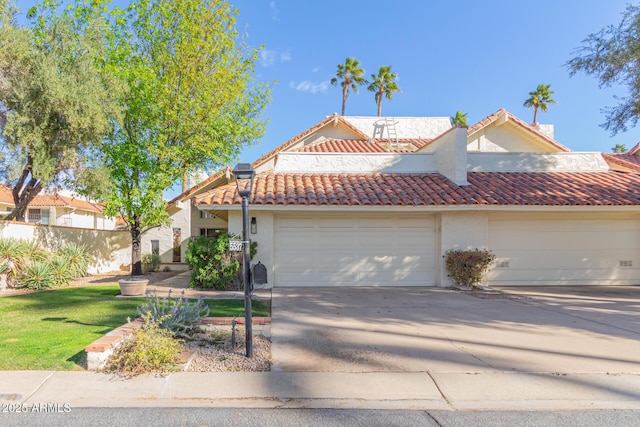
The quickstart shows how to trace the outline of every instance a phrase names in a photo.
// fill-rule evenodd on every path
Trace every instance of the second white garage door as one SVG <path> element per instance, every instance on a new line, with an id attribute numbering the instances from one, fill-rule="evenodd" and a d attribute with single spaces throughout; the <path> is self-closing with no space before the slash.
<path id="1" fill-rule="evenodd" d="M 305 218 L 293 216 L 276 217 L 275 230 L 275 286 L 431 286 L 435 284 L 434 258 L 435 246 L 434 219 L 430 217 L 332 216 Z"/>
<path id="2" fill-rule="evenodd" d="M 640 220 L 612 219 L 567 220 L 561 219 L 535 220 L 499 220 L 489 221 L 489 245 L 498 258 L 495 268 L 489 273 L 489 283 L 495 285 L 512 286 L 517 285 L 577 285 L 638 284 L 640 258 Z"/>

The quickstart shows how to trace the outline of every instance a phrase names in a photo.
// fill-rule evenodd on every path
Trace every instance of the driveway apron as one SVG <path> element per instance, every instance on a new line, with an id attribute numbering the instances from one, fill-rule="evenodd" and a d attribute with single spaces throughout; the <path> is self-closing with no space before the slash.
<path id="1" fill-rule="evenodd" d="M 627 287 L 599 295 L 596 287 L 590 288 L 538 288 L 514 289 L 492 293 L 470 293 L 438 288 L 274 288 L 272 296 L 272 353 L 275 371 L 392 372 L 537 372 L 561 375 L 569 373 L 640 373 L 640 287 Z"/>

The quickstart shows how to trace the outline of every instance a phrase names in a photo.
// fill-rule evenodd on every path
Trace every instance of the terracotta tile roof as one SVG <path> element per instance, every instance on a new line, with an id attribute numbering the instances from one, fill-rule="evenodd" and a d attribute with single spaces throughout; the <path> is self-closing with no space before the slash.
<path id="1" fill-rule="evenodd" d="M 609 163 L 615 165 L 621 166 L 628 169 L 636 171 L 640 171 L 640 157 L 626 153 L 602 153 L 602 157 Z"/>
<path id="2" fill-rule="evenodd" d="M 340 116 L 335 113 L 332 115 L 327 117 L 320 122 L 302 132 L 270 152 L 268 154 L 264 155 L 251 164 L 255 168 L 256 168 L 280 152 L 285 150 L 298 142 L 303 138 L 318 130 L 333 121 L 336 123 L 340 123 L 352 130 L 359 138 L 365 140 L 369 137 L 347 121 L 341 116 Z"/>
<path id="3" fill-rule="evenodd" d="M 640 142 L 638 142 L 635 146 L 628 150 L 627 154 L 635 155 L 636 154 L 640 151 Z"/>
<path id="4" fill-rule="evenodd" d="M 59 207 L 67 207 L 81 209 L 87 211 L 102 213 L 103 209 L 103 206 L 99 204 L 90 202 L 83 200 L 60 195 L 46 195 L 38 194 L 28 206 L 41 207 L 48 207 L 52 206 Z"/>
<path id="5" fill-rule="evenodd" d="M 415 146 L 408 141 L 398 141 L 400 145 L 396 147 L 394 142 L 389 143 L 381 140 L 354 140 L 332 139 L 325 139 L 320 141 L 297 148 L 293 151 L 301 152 L 336 153 L 375 153 L 398 152 L 412 152 L 416 150 Z"/>
<path id="6" fill-rule="evenodd" d="M 31 207 L 49 207 L 53 206 L 58 207 L 67 207 L 81 209 L 87 211 L 102 213 L 104 207 L 103 205 L 61 195 L 48 195 L 38 194 L 29 205 Z M 14 205 L 12 194 L 12 188 L 6 184 L 0 184 L 0 202 Z"/>
<path id="7" fill-rule="evenodd" d="M 5 203 L 13 205 L 14 203 L 12 193 L 12 189 L 6 184 L 0 184 L 0 201 L 1 203 Z"/>
<path id="8" fill-rule="evenodd" d="M 477 123 L 467 128 L 467 135 L 471 135 L 499 119 L 501 117 L 505 115 L 510 120 L 518 126 L 527 131 L 544 140 L 548 143 L 562 151 L 567 152 L 573 151 L 561 144 L 515 116 L 509 113 L 503 108 L 481 120 Z"/>
<path id="9" fill-rule="evenodd" d="M 174 205 L 179 201 L 191 195 L 197 191 L 201 189 L 210 184 L 222 176 L 226 176 L 227 172 L 231 173 L 232 169 L 229 165 L 224 168 L 208 177 L 208 178 L 204 180 L 175 197 L 168 202 L 168 205 Z"/>
<path id="10" fill-rule="evenodd" d="M 477 172 L 468 174 L 469 186 L 458 186 L 439 173 L 419 174 L 308 174 L 264 173 L 257 176 L 254 185 L 254 192 L 251 203 L 255 205 L 295 205 L 380 206 L 471 205 L 545 206 L 640 205 L 640 174 L 613 172 Z M 225 185 L 196 198 L 196 204 L 227 205 L 241 203 L 234 185 Z"/>

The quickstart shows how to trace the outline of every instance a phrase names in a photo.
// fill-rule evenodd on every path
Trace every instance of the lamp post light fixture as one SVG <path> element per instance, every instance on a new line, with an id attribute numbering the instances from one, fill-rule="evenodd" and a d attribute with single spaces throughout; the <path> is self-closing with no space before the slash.
<path id="1" fill-rule="evenodd" d="M 248 200 L 252 193 L 253 181 L 255 176 L 255 172 L 250 163 L 238 163 L 233 171 L 236 182 L 237 191 L 242 198 L 242 211 L 243 229 L 242 233 L 243 249 L 243 276 L 244 298 L 245 320 L 245 331 L 246 357 L 252 357 L 252 310 L 250 286 L 250 244 L 248 236 L 249 225 L 248 206 Z"/>

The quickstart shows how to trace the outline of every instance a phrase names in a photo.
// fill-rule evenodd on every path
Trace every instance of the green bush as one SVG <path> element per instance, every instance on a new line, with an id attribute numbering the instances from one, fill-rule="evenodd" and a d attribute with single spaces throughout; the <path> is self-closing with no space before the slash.
<path id="1" fill-rule="evenodd" d="M 171 298 L 171 289 L 167 298 L 162 298 L 158 297 L 155 292 L 147 295 L 146 300 L 137 310 L 144 320 L 150 322 L 157 324 L 160 328 L 164 328 L 169 330 L 179 337 L 188 338 L 198 331 L 201 320 L 209 315 L 209 307 L 204 303 L 204 299 L 200 298 L 192 302 L 187 298 L 184 297 L 184 290 L 179 298 Z"/>
<path id="2" fill-rule="evenodd" d="M 175 365 L 180 362 L 180 354 L 184 349 L 181 340 L 176 338 L 172 332 L 167 329 L 160 328 L 158 323 L 147 319 L 142 327 L 133 331 L 131 335 L 127 337 L 108 359 L 104 369 L 106 371 L 135 376 L 140 374 L 154 372 L 165 372 L 175 370 Z"/>
<path id="3" fill-rule="evenodd" d="M 39 290 L 49 288 L 53 283 L 53 269 L 50 263 L 40 262 L 42 261 L 36 261 L 26 266 L 26 268 L 22 271 L 18 277 L 18 281 L 21 287 L 25 287 L 34 290 Z"/>
<path id="4" fill-rule="evenodd" d="M 484 249 L 475 249 L 473 250 L 448 250 L 445 254 L 445 263 L 448 274 L 457 285 L 468 286 L 477 286 L 482 280 L 484 274 L 490 267 L 495 260 L 496 256 L 491 251 Z"/>
<path id="5" fill-rule="evenodd" d="M 161 259 L 160 255 L 153 253 L 146 253 L 142 255 L 142 260 L 141 258 L 142 264 L 143 272 L 149 272 L 149 271 L 153 272 L 158 271 L 159 267 L 161 263 Z"/>
<path id="6" fill-rule="evenodd" d="M 70 243 L 65 246 L 58 251 L 58 255 L 65 257 L 68 261 L 70 272 L 73 278 L 77 278 L 86 276 L 91 257 L 87 250 L 86 246 L 82 244 Z"/>
<path id="7" fill-rule="evenodd" d="M 69 259 L 62 255 L 57 255 L 51 260 L 50 265 L 52 269 L 52 281 L 51 285 L 54 287 L 62 287 L 67 285 L 74 279 L 72 271 L 70 265 Z"/>
<path id="8" fill-rule="evenodd" d="M 6 265 L 4 272 L 7 276 L 8 283 L 12 286 L 26 287 L 30 289 L 43 289 L 52 286 L 65 286 L 72 280 L 76 278 L 86 276 L 89 263 L 91 258 L 84 245 L 71 243 L 63 247 L 54 254 L 33 242 L 11 239 L 0 239 L 0 264 Z"/>
<path id="9" fill-rule="evenodd" d="M 187 262 L 192 270 L 190 285 L 192 287 L 213 288 L 221 290 L 236 290 L 242 287 L 242 273 L 241 268 L 242 252 L 229 252 L 229 239 L 234 237 L 226 233 L 215 238 L 201 236 L 189 242 L 188 249 L 186 255 Z M 252 258 L 257 250 L 257 242 L 252 242 L 250 248 Z"/>

